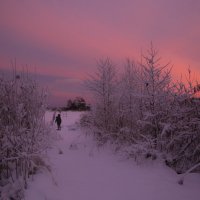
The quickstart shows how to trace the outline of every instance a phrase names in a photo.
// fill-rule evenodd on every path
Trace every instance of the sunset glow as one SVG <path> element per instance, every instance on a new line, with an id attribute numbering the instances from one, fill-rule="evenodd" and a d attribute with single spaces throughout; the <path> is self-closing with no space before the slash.
<path id="1" fill-rule="evenodd" d="M 54 1 L 50 0 L 19 1 L 3 0 L 0 3 L 0 69 L 3 71 L 10 69 L 10 60 L 16 58 L 19 69 L 28 64 L 30 67 L 30 72 L 36 70 L 39 76 L 40 81 L 43 86 L 48 87 L 52 95 L 52 103 L 63 104 L 67 98 L 77 96 L 83 96 L 87 98 L 87 92 L 83 90 L 82 82 L 87 76 L 95 70 L 96 64 L 96 59 L 103 57 L 110 57 L 117 65 L 117 67 L 123 67 L 124 60 L 128 57 L 139 60 L 141 52 L 148 48 L 151 40 L 159 51 L 160 55 L 165 63 L 169 61 L 174 66 L 173 71 L 176 77 L 184 73 L 189 66 L 198 78 L 200 71 L 200 58 L 199 54 L 200 50 L 200 1 L 178 0 L 170 0 L 166 1 L 156 0 L 126 0 L 122 1 L 118 0 L 102 0 L 100 1 L 88 0 L 83 1 L 63 0 Z"/>

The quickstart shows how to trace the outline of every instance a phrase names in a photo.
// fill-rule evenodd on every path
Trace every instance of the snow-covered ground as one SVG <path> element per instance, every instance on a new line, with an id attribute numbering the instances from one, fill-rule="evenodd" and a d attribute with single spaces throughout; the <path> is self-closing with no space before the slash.
<path id="1" fill-rule="evenodd" d="M 185 180 L 184 185 L 177 184 L 178 177 L 176 173 L 172 170 L 163 165 L 156 162 L 138 165 L 132 161 L 123 159 L 119 156 L 114 154 L 107 148 L 102 148 L 98 150 L 90 137 L 86 137 L 77 126 L 74 122 L 79 121 L 80 113 L 76 112 L 68 112 L 66 117 L 66 113 L 62 113 L 62 130 L 56 132 L 60 137 L 59 141 L 55 141 L 55 145 L 48 151 L 48 155 L 51 168 L 51 172 L 45 171 L 36 175 L 33 181 L 29 180 L 29 186 L 25 193 L 25 199 L 28 200 L 200 200 L 200 174 L 189 174 Z M 49 113 L 47 116 L 47 122 L 52 119 L 53 113 Z"/>

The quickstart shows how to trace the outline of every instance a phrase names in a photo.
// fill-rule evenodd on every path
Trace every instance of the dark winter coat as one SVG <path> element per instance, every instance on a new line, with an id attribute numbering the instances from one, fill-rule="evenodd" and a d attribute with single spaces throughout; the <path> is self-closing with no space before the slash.
<path id="1" fill-rule="evenodd" d="M 59 125 L 60 125 L 62 121 L 60 115 L 60 113 L 56 118 L 55 122 Z"/>

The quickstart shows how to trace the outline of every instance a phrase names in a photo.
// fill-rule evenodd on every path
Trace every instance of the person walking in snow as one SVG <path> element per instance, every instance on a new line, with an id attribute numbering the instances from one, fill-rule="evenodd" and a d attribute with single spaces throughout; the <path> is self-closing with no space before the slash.
<path id="1" fill-rule="evenodd" d="M 57 130 L 61 130 L 61 122 L 62 122 L 60 114 L 58 114 L 55 121 L 57 124 Z"/>

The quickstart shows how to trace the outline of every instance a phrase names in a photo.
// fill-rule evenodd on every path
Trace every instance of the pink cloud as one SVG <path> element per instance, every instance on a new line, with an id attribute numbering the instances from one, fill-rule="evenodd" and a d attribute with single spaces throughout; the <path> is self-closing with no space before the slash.
<path id="1" fill-rule="evenodd" d="M 117 63 L 121 63 L 124 58 L 129 57 L 139 59 L 141 51 L 145 51 L 149 46 L 151 40 L 159 50 L 164 63 L 170 60 L 174 67 L 174 72 L 178 74 L 190 65 L 196 72 L 200 73 L 200 59 L 199 55 L 200 47 L 200 28 L 199 24 L 200 12 L 199 14 L 200 4 L 198 1 L 175 0 L 163 1 L 158 0 L 130 1 L 127 0 L 114 2 L 110 0 L 94 1 L 87 0 L 78 2 L 72 1 L 36 1 L 5 1 L 1 4 L 0 11 L 0 41 L 6 40 L 1 34 L 4 30 L 4 37 L 8 37 L 4 46 L 0 46 L 1 59 L 0 68 L 4 67 L 16 54 L 19 63 L 31 64 L 35 66 L 40 74 L 70 77 L 77 79 L 82 80 L 95 69 L 95 58 L 110 56 Z M 14 51 L 12 45 L 16 46 Z"/>

